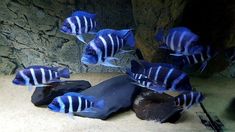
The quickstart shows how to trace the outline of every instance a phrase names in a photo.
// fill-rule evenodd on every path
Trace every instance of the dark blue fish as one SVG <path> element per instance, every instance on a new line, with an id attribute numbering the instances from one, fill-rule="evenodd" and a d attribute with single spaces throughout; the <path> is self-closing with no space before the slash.
<path id="1" fill-rule="evenodd" d="M 61 78 L 59 77 L 68 78 L 70 77 L 69 69 L 67 68 L 61 69 L 57 67 L 49 67 L 36 65 L 34 66 L 30 66 L 22 70 L 17 73 L 15 79 L 14 77 L 13 83 L 17 85 L 32 86 L 40 86 L 54 80 L 58 80 Z"/>
<path id="2" fill-rule="evenodd" d="M 192 90 L 191 84 L 190 84 L 188 75 L 179 70 L 178 70 L 173 67 L 166 64 L 164 65 L 160 63 L 158 64 L 153 64 L 146 62 L 142 61 L 141 64 L 133 60 L 132 59 L 131 65 L 131 69 L 127 69 L 127 73 L 130 77 L 132 79 L 138 84 L 140 84 L 140 86 L 145 87 L 154 91 L 160 93 L 170 90 L 171 91 L 188 91 Z M 154 65 L 156 65 L 154 67 L 150 67 Z M 141 74 L 141 78 L 140 76 Z"/>
<path id="3" fill-rule="evenodd" d="M 184 109 L 188 109 L 192 106 L 196 104 L 201 103 L 204 99 L 204 97 L 201 92 L 198 92 L 193 91 L 189 92 L 183 93 L 175 97 L 174 101 L 176 105 Z"/>
<path id="4" fill-rule="evenodd" d="M 114 60 L 119 60 L 119 59 L 114 57 L 115 54 L 119 53 L 123 53 L 128 52 L 121 49 L 125 46 L 134 47 L 135 45 L 135 39 L 131 29 L 117 30 L 109 29 L 105 29 L 99 31 L 94 39 L 89 42 L 87 46 L 86 46 L 82 57 L 81 60 L 82 63 L 88 65 L 101 65 L 113 67 L 118 67 L 120 66 L 116 66 L 111 63 Z"/>
<path id="5" fill-rule="evenodd" d="M 82 112 L 93 112 L 94 109 L 104 109 L 104 100 L 96 100 L 94 97 L 82 95 L 78 93 L 70 92 L 72 93 L 68 93 L 62 96 L 56 97 L 48 106 L 49 109 L 55 112 L 67 113 L 72 114 Z"/>
<path id="6" fill-rule="evenodd" d="M 173 63 L 177 65 L 180 69 L 184 67 L 185 67 L 197 64 L 202 64 L 200 69 L 201 73 L 205 68 L 207 65 L 209 60 L 217 54 L 208 46 L 209 47 L 204 48 L 202 52 L 200 53 L 189 55 L 177 56 L 173 56 L 173 61 L 174 61 Z"/>
<path id="7" fill-rule="evenodd" d="M 83 39 L 82 34 L 91 33 L 89 34 L 94 34 L 94 32 L 96 28 L 96 14 L 92 14 L 87 12 L 81 11 L 75 11 L 70 17 L 66 18 L 60 31 L 64 33 L 77 36 L 77 37 L 81 42 L 86 43 L 84 40 L 84 37 Z"/>
<path id="8" fill-rule="evenodd" d="M 176 53 L 171 55 L 190 55 L 198 53 L 200 53 L 202 49 L 202 46 L 197 43 L 199 42 L 197 42 L 199 38 L 198 35 L 197 35 L 192 32 L 188 28 L 184 27 L 175 27 L 177 28 L 173 28 L 168 31 L 167 35 L 164 35 L 164 33 L 162 29 L 160 29 L 160 30 L 155 37 L 157 41 L 159 41 L 163 43 L 160 47 L 161 48 L 163 48 L 171 50 L 175 52 Z"/>

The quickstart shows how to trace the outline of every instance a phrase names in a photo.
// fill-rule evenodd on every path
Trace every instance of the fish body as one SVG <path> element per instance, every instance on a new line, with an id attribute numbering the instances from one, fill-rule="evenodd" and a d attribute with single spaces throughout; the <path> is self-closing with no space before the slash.
<path id="1" fill-rule="evenodd" d="M 111 62 L 114 60 L 118 60 L 118 58 L 114 58 L 115 54 L 124 52 L 126 51 L 122 50 L 123 47 L 129 45 L 127 46 L 134 47 L 135 45 L 135 41 L 134 36 L 131 29 L 117 30 L 109 29 L 105 29 L 99 31 L 94 39 L 89 42 L 86 46 L 82 56 L 81 61 L 83 64 L 90 65 L 101 65 L 113 67 L 119 67 L 114 65 Z"/>
<path id="2" fill-rule="evenodd" d="M 184 109 L 188 109 L 192 106 L 196 104 L 201 103 L 204 99 L 205 98 L 202 94 L 201 92 L 192 91 L 190 92 L 186 92 L 179 95 L 174 98 L 175 105 L 180 107 Z"/>
<path id="3" fill-rule="evenodd" d="M 96 29 L 96 14 L 92 14 L 87 12 L 81 11 L 75 11 L 70 17 L 66 18 L 60 30 L 62 32 L 70 35 L 74 35 L 77 36 L 78 39 L 84 43 L 86 43 L 83 38 L 82 35 L 87 33 L 94 34 L 94 32 Z"/>
<path id="4" fill-rule="evenodd" d="M 185 67 L 192 65 L 198 64 L 202 64 L 200 70 L 201 68 L 201 73 L 204 70 L 207 65 L 208 61 L 212 59 L 211 58 L 215 56 L 216 54 L 212 51 L 210 47 L 209 46 L 205 48 L 204 48 L 202 52 L 195 54 L 190 55 L 176 56 L 172 56 L 173 58 L 174 64 L 178 65 L 181 68 L 187 66 Z"/>
<path id="5" fill-rule="evenodd" d="M 172 67 L 167 67 L 167 65 L 160 65 L 162 64 L 157 65 L 154 67 L 148 67 L 144 66 L 133 60 L 132 62 L 131 69 L 127 69 L 127 73 L 136 83 L 145 82 L 140 85 L 147 87 L 146 88 L 156 91 L 155 92 L 161 93 L 169 90 L 172 91 L 188 91 L 192 90 L 191 84 L 190 84 L 188 75 L 185 73 Z M 139 74 L 140 74 L 146 78 L 148 79 L 139 78 L 141 77 L 135 77 Z"/>
<path id="6" fill-rule="evenodd" d="M 47 83 L 54 80 L 58 80 L 61 78 L 59 77 L 68 78 L 70 77 L 69 69 L 67 68 L 61 69 L 61 70 L 57 67 L 50 67 L 42 66 L 36 65 L 38 66 L 30 66 L 26 68 L 25 69 L 18 72 L 17 73 L 13 81 L 12 80 L 13 84 L 27 86 L 39 86 Z"/>
<path id="7" fill-rule="evenodd" d="M 71 114 L 75 113 L 84 112 L 92 112 L 92 109 L 103 109 L 104 107 L 104 102 L 105 101 L 101 100 L 96 101 L 96 99 L 90 96 L 80 95 L 82 94 L 76 93 L 70 92 L 72 93 L 68 93 L 62 96 L 56 97 L 48 106 L 49 109 L 55 112 L 67 113 L 71 113 Z"/>
<path id="8" fill-rule="evenodd" d="M 183 27 L 175 27 L 177 28 L 173 28 L 168 31 L 167 35 L 164 35 L 162 28 L 157 34 L 155 37 L 157 41 L 159 41 L 163 43 L 160 47 L 161 48 L 163 48 L 171 50 L 175 52 L 176 53 L 171 55 L 189 55 L 201 52 L 202 48 L 202 46 L 198 44 L 199 37 L 188 29 L 189 28 Z"/>

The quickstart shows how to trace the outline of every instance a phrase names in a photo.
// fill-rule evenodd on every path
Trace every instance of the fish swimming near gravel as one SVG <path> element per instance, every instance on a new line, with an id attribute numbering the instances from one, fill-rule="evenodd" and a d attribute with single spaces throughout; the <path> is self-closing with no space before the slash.
<path id="1" fill-rule="evenodd" d="M 168 49 L 176 53 L 170 55 L 174 55 L 176 56 L 185 55 L 190 55 L 194 54 L 199 53 L 202 51 L 202 45 L 198 44 L 199 36 L 193 33 L 192 31 L 185 27 L 174 27 L 176 28 L 171 28 L 165 36 L 163 30 L 164 29 L 160 29 L 158 33 L 156 34 L 155 39 L 160 42 L 163 43 L 160 47 L 161 48 Z"/>
<path id="2" fill-rule="evenodd" d="M 18 71 L 13 81 L 12 80 L 13 84 L 18 85 L 28 86 L 30 88 L 33 86 L 39 87 L 44 85 L 49 82 L 58 81 L 61 77 L 64 78 L 68 78 L 70 77 L 70 73 L 68 68 L 65 68 L 61 69 L 58 67 L 51 67 L 35 65 L 34 66 L 30 66 L 25 68 L 25 69 Z"/>
<path id="3" fill-rule="evenodd" d="M 96 26 L 96 14 L 89 13 L 84 11 L 77 11 L 73 13 L 72 14 L 70 17 L 66 18 L 64 22 L 63 21 L 63 25 L 60 30 L 60 31 L 67 34 L 74 35 L 82 42 L 86 44 L 86 43 L 82 35 L 85 34 L 95 34 Z"/>
<path id="4" fill-rule="evenodd" d="M 62 96 L 56 97 L 48 106 L 48 107 L 51 111 L 63 113 L 67 113 L 73 115 L 74 113 L 85 112 L 95 112 L 94 109 L 103 109 L 105 104 L 104 105 L 104 100 L 97 100 L 93 97 L 92 96 L 88 96 L 73 92 L 69 92 L 71 93 L 67 93 Z"/>
<path id="5" fill-rule="evenodd" d="M 128 46 L 126 47 L 131 47 L 131 48 L 135 46 L 135 39 L 133 34 L 132 29 L 115 30 L 111 29 L 103 29 L 105 30 L 101 30 L 97 33 L 95 38 L 88 43 L 85 48 L 82 56 L 81 61 L 83 64 L 90 65 L 102 65 L 110 67 L 120 67 L 113 64 L 111 63 L 114 61 L 120 60 L 118 58 L 114 57 L 117 53 L 126 53 L 131 51 L 129 50 L 130 51 L 124 50 L 123 51 L 123 47 Z"/>
<path id="6" fill-rule="evenodd" d="M 176 69 L 170 65 L 166 64 L 158 63 L 160 64 L 152 64 L 148 62 L 144 61 L 141 61 L 141 64 L 134 60 L 132 60 L 131 63 L 131 69 L 129 68 L 128 67 L 126 72 L 133 81 L 134 79 L 135 84 L 141 86 L 159 93 L 162 93 L 169 90 L 172 91 L 191 91 L 192 89 L 189 79 L 188 75 L 185 73 L 181 71 Z"/>

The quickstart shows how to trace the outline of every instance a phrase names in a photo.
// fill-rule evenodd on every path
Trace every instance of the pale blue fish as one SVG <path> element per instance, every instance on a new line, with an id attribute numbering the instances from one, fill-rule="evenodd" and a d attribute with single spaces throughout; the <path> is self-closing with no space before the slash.
<path id="1" fill-rule="evenodd" d="M 135 46 L 135 39 L 133 33 L 131 29 L 118 30 L 108 29 L 103 29 L 105 30 L 100 30 L 97 34 L 95 38 L 88 43 L 85 48 L 81 60 L 82 63 L 88 65 L 102 65 L 112 67 L 120 67 L 113 64 L 112 65 L 112 61 L 116 60 L 120 60 L 118 58 L 114 57 L 117 53 L 124 53 L 129 52 L 122 49 L 122 48 L 126 46 L 133 47 Z"/>
<path id="2" fill-rule="evenodd" d="M 83 95 L 78 93 L 70 92 L 71 93 L 67 93 L 62 96 L 56 97 L 48 106 L 48 107 L 51 111 L 65 113 L 71 114 L 73 115 L 74 113 L 85 112 L 91 113 L 96 111 L 96 109 L 100 109 L 100 110 L 104 109 L 104 100 L 96 100 L 94 97 L 90 96 Z"/>
<path id="3" fill-rule="evenodd" d="M 82 35 L 87 33 L 90 34 L 95 34 L 96 26 L 96 14 L 92 14 L 84 11 L 75 11 L 70 17 L 66 18 L 64 22 L 62 27 L 61 27 L 60 31 L 64 33 L 77 36 L 78 39 L 82 42 L 86 44 L 86 43 Z"/>

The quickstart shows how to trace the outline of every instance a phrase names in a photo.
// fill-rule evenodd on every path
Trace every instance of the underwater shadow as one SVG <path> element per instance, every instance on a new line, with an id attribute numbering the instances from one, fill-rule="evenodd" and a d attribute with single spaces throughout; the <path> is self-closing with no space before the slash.
<path id="1" fill-rule="evenodd" d="M 235 108 L 235 96 L 230 102 L 226 109 L 224 114 L 226 118 L 230 119 L 231 120 L 235 121 L 235 112 L 234 114 Z"/>

